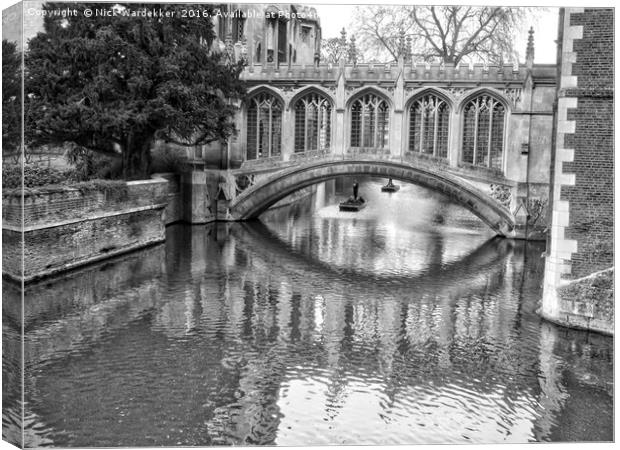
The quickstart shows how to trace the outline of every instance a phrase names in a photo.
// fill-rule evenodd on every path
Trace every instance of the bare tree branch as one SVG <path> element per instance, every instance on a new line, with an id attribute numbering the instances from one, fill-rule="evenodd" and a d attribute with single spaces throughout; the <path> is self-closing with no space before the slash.
<path id="1" fill-rule="evenodd" d="M 399 46 L 400 30 L 405 31 L 406 36 L 411 39 L 411 56 L 422 57 L 426 60 L 457 64 L 463 60 L 496 62 L 505 58 L 513 58 L 516 54 L 514 47 L 514 33 L 523 23 L 528 8 L 444 6 L 393 6 L 370 6 L 357 9 L 350 30 L 356 36 L 360 55 L 366 55 L 368 60 L 393 61 L 398 59 L 401 50 Z"/>

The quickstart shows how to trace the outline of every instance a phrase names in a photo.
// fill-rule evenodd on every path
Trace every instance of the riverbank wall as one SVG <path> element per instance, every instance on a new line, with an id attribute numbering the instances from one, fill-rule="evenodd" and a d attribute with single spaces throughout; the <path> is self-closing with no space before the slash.
<path id="1" fill-rule="evenodd" d="M 614 66 L 613 62 L 614 26 L 614 9 L 592 8 L 562 8 L 560 15 L 558 80 L 555 147 L 552 159 L 551 209 L 550 234 L 547 247 L 544 287 L 541 315 L 554 323 L 612 334 L 614 329 L 613 286 L 614 248 Z"/>
<path id="2" fill-rule="evenodd" d="M 546 318 L 552 322 L 567 327 L 586 330 L 591 330 L 610 335 L 614 335 L 614 267 L 590 275 L 581 279 L 568 281 L 563 283 L 553 291 L 553 309 L 549 308 L 545 311 L 541 311 Z"/>
<path id="3" fill-rule="evenodd" d="M 131 181 L 113 188 L 95 186 L 87 189 L 60 186 L 43 189 L 36 189 L 3 193 L 3 252 L 2 256 L 3 274 L 14 280 L 27 282 L 160 242 L 165 241 L 165 225 L 180 220 L 180 191 L 178 178 L 171 174 L 164 174 L 149 180 Z"/>

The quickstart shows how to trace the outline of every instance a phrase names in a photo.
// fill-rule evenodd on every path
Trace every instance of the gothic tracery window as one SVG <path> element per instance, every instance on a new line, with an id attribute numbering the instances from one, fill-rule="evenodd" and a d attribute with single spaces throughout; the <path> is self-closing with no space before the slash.
<path id="1" fill-rule="evenodd" d="M 474 98 L 465 105 L 463 112 L 463 133 L 462 162 L 502 170 L 504 139 L 505 109 L 501 102 L 489 95 L 485 94 Z"/>
<path id="2" fill-rule="evenodd" d="M 247 144 L 246 159 L 249 160 L 276 156 L 280 155 L 281 151 L 282 119 L 282 102 L 270 93 L 262 92 L 250 99 L 247 114 Z"/>
<path id="3" fill-rule="evenodd" d="M 362 96 L 354 101 L 351 107 L 351 148 L 377 149 L 385 149 L 388 147 L 389 123 L 389 106 L 385 100 L 374 94 L 369 93 Z"/>
<path id="4" fill-rule="evenodd" d="M 295 152 L 301 152 L 317 150 L 322 151 L 329 151 L 331 140 L 331 118 L 332 106 L 328 99 L 321 95 L 316 93 L 310 93 L 299 99 L 295 104 Z"/>
<path id="5" fill-rule="evenodd" d="M 448 154 L 448 140 L 450 108 L 446 101 L 435 95 L 428 94 L 415 100 L 411 106 L 410 111 L 409 143 L 408 150 L 411 152 L 423 153 L 443 158 L 447 158 Z"/>
<path id="6" fill-rule="evenodd" d="M 239 42 L 243 42 L 243 40 L 245 29 L 245 18 L 241 11 L 237 10 L 234 14 L 232 21 L 232 29 L 231 33 L 232 37 L 234 43 Z"/>

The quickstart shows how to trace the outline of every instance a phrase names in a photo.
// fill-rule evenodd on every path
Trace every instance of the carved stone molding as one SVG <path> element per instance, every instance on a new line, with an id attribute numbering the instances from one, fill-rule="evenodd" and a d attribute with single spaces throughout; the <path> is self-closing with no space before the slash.
<path id="1" fill-rule="evenodd" d="M 496 184 L 491 184 L 490 186 L 491 194 L 490 192 L 491 197 L 498 201 L 504 208 L 509 209 L 512 198 L 511 188 L 508 186 Z"/>
<path id="2" fill-rule="evenodd" d="M 503 92 L 506 97 L 511 101 L 513 107 L 516 107 L 520 100 L 521 100 L 522 90 L 521 88 L 505 88 Z"/>
<path id="3" fill-rule="evenodd" d="M 456 98 L 463 96 L 466 92 L 470 90 L 470 89 L 462 87 L 450 87 L 447 89 L 454 97 L 458 97 Z"/>

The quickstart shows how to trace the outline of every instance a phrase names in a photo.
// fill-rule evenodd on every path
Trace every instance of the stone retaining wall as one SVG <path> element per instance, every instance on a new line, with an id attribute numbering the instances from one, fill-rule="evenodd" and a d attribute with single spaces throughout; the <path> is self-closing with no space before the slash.
<path id="1" fill-rule="evenodd" d="M 613 334 L 614 330 L 614 269 L 610 268 L 581 279 L 568 282 L 557 288 L 556 292 L 558 307 L 557 313 L 552 317 L 546 317 L 551 321 L 569 327 L 588 330 L 594 330 L 606 334 Z"/>
<path id="2" fill-rule="evenodd" d="M 162 178 L 168 181 L 167 190 L 167 204 L 164 211 L 164 223 L 167 225 L 184 220 L 183 219 L 183 207 L 181 190 L 180 177 L 179 175 L 172 173 L 160 173 L 152 175 L 152 179 Z"/>
<path id="3" fill-rule="evenodd" d="M 165 218 L 172 222 L 175 218 L 174 206 L 166 217 L 169 181 L 163 178 L 127 182 L 125 189 L 103 191 L 97 190 L 81 191 L 75 188 L 61 187 L 33 192 L 25 192 L 23 197 L 18 193 L 3 194 L 3 273 L 14 279 L 27 281 L 89 263 L 165 240 Z M 24 259 L 22 268 L 22 250 Z M 21 212 L 23 204 L 23 220 Z"/>

